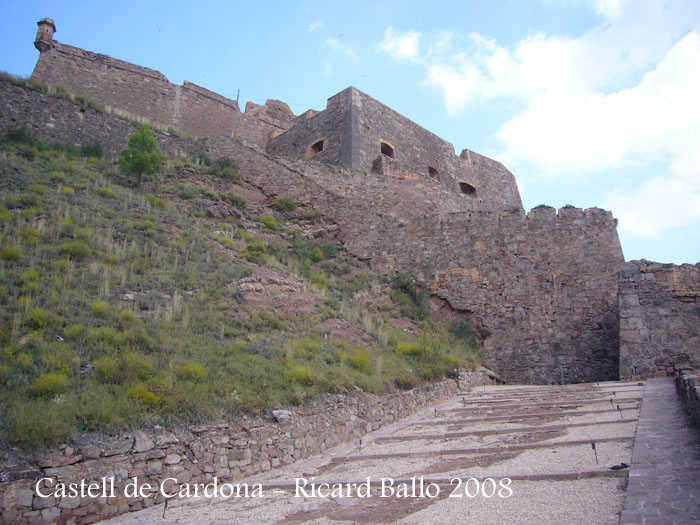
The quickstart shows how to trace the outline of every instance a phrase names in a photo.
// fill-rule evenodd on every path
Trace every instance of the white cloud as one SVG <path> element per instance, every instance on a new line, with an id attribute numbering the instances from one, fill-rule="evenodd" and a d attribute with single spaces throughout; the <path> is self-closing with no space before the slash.
<path id="1" fill-rule="evenodd" d="M 311 32 L 322 29 L 326 26 L 325 25 L 323 21 L 314 21 L 308 25 L 307 30 L 309 32 Z"/>
<path id="2" fill-rule="evenodd" d="M 389 26 L 385 31 L 383 40 L 378 45 L 381 50 L 391 55 L 395 58 L 404 60 L 415 61 L 419 60 L 419 45 L 422 34 L 414 30 L 410 30 L 403 33 L 395 32 L 393 28 Z"/>
<path id="3" fill-rule="evenodd" d="M 331 50 L 343 53 L 347 57 L 353 60 L 358 60 L 358 56 L 355 50 L 351 45 L 345 44 L 340 43 L 337 39 L 328 38 L 325 43 Z"/>
<path id="4" fill-rule="evenodd" d="M 415 33 L 416 44 L 407 56 L 426 70 L 424 84 L 441 91 L 449 114 L 454 117 L 471 105 L 481 105 L 503 98 L 517 101 L 520 108 L 503 122 L 496 136 L 501 146 L 494 156 L 510 167 L 531 166 L 538 177 L 546 178 L 614 174 L 628 168 L 641 175 L 632 186 L 602 189 L 605 203 L 620 219 L 621 231 L 644 237 L 659 235 L 664 231 L 700 220 L 700 148 L 696 145 L 700 135 L 700 1 L 679 0 L 673 3 L 618 0 L 582 0 L 602 18 L 600 24 L 578 37 L 535 33 L 508 47 L 477 33 L 464 37 L 444 31 L 428 38 L 422 54 L 417 53 L 420 35 L 414 31 L 399 33 L 389 27 L 379 48 L 399 58 L 408 58 L 397 51 L 401 41 L 408 33 Z M 559 0 L 567 4 L 577 0 Z"/>

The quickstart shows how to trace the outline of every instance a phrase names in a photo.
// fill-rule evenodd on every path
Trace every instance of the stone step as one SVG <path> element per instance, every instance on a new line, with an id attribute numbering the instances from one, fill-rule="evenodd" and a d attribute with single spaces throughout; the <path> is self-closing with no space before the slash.
<path id="1" fill-rule="evenodd" d="M 509 429 L 483 430 L 477 430 L 469 432 L 461 432 L 437 434 L 419 434 L 399 435 L 379 437 L 374 440 L 378 443 L 394 441 L 435 440 L 474 436 L 484 436 L 502 434 L 522 433 L 524 434 L 537 432 L 541 432 L 563 430 L 570 428 L 616 424 L 637 423 L 638 419 L 619 419 L 594 422 L 578 423 L 555 425 L 536 427 L 521 427 Z"/>
<path id="2" fill-rule="evenodd" d="M 356 455 L 335 457 L 331 459 L 331 463 L 342 463 L 384 459 L 418 457 L 436 457 L 450 455 L 485 454 L 491 453 L 520 451 L 538 449 L 547 449 L 574 446 L 589 445 L 593 442 L 598 443 L 633 441 L 635 436 L 626 436 L 622 437 L 569 441 L 541 443 L 542 444 L 527 444 L 505 445 L 494 447 L 471 448 L 415 451 L 411 451 L 394 453 Z"/>
<path id="3" fill-rule="evenodd" d="M 617 408 L 605 408 L 607 409 L 595 410 L 577 411 L 571 410 L 546 412 L 542 412 L 530 414 L 497 416 L 490 416 L 479 418 L 457 419 L 421 420 L 415 424 L 426 425 L 459 425 L 482 422 L 505 422 L 539 418 L 542 417 L 561 417 L 587 415 L 593 414 L 619 412 Z M 621 411 L 637 410 L 639 405 L 632 407 L 625 407 Z"/>
<path id="4" fill-rule="evenodd" d="M 576 401 L 550 401 L 538 403 L 524 404 L 494 405 L 488 405 L 493 409 L 503 410 L 508 409 L 520 410 L 529 407 L 561 407 L 580 406 L 590 404 L 610 403 L 614 405 L 619 404 L 625 404 L 642 401 L 642 397 L 631 397 L 627 398 L 604 398 Z M 483 407 L 466 406 L 457 408 L 445 409 L 438 409 L 437 413 L 446 412 L 460 412 L 484 410 Z"/>

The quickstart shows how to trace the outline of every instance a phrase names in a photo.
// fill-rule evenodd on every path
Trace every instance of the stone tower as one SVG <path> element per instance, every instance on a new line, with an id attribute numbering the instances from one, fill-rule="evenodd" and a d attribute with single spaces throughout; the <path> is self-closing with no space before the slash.
<path id="1" fill-rule="evenodd" d="M 55 33 L 56 29 L 53 19 L 46 17 L 48 18 L 43 18 L 36 24 L 38 25 L 36 37 L 34 44 L 37 49 L 42 53 L 51 48 L 53 41 L 53 34 Z"/>

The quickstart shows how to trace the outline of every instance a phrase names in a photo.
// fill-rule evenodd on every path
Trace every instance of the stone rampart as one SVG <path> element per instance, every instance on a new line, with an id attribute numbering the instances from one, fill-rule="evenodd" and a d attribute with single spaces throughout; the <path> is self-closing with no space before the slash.
<path id="1" fill-rule="evenodd" d="M 643 378 L 671 374 L 673 370 L 673 357 L 683 354 L 700 364 L 700 264 L 693 265 L 687 264 L 679 265 L 663 264 L 642 260 L 625 263 L 619 275 L 620 335 L 620 377 Z"/>
<path id="2" fill-rule="evenodd" d="M 25 129 L 33 136 L 48 143 L 57 142 L 69 143 L 79 148 L 97 141 L 102 145 L 106 154 L 114 156 L 127 147 L 129 137 L 140 128 L 141 124 L 106 112 L 101 112 L 43 92 L 19 86 L 5 79 L 0 79 L 0 133 L 12 129 Z M 203 142 L 180 137 L 155 129 L 154 133 L 161 148 L 166 154 L 196 157 L 197 153 L 204 150 Z"/>
<path id="3" fill-rule="evenodd" d="M 85 438 L 78 439 L 76 445 L 45 455 L 34 464 L 4 459 L 0 476 L 1 522 L 6 523 L 89 523 L 163 502 L 163 495 L 147 493 L 148 497 L 124 497 L 124 486 L 138 477 L 139 487 L 147 483 L 157 489 L 166 478 L 175 478 L 178 485 L 208 483 L 216 477 L 221 485 L 310 456 L 399 420 L 437 401 L 479 385 L 492 383 L 486 372 L 463 372 L 459 379 L 452 379 L 392 395 L 377 395 L 357 392 L 345 395 L 330 395 L 326 399 L 277 415 L 275 420 L 245 417 L 236 423 L 184 428 L 170 431 L 158 428 L 148 433 L 141 431 L 101 441 Z M 100 481 L 103 477 L 113 479 L 114 497 L 86 497 L 42 498 L 35 494 L 36 481 L 46 477 L 66 483 Z M 176 482 L 167 482 L 167 491 L 176 492 Z"/>
<path id="4" fill-rule="evenodd" d="M 375 172 L 396 178 L 422 180 L 426 185 L 435 184 L 447 191 L 461 197 L 464 201 L 463 209 L 487 211 L 500 211 L 508 209 L 523 209 L 514 177 L 503 165 L 491 159 L 466 150 L 458 158 L 452 145 L 378 101 L 354 88 L 350 87 L 328 99 L 326 110 L 316 113 L 306 113 L 297 118 L 288 131 L 274 137 L 268 142 L 267 152 L 273 155 L 294 158 L 308 158 L 364 172 Z"/>
<path id="5" fill-rule="evenodd" d="M 241 112 L 234 101 L 187 81 L 181 86 L 170 83 L 164 75 L 158 71 L 65 44 L 52 40 L 46 50 L 41 53 L 31 78 L 46 84 L 63 86 L 73 91 L 86 94 L 97 101 L 187 132 L 197 137 L 208 137 L 222 134 L 231 135 L 235 120 L 235 137 L 256 143 L 263 147 L 271 135 L 285 130 L 295 117 L 286 105 L 277 101 L 269 101 L 263 109 L 251 115 Z"/>
<path id="6" fill-rule="evenodd" d="M 389 273 L 403 268 L 415 274 L 452 307 L 470 314 L 484 329 L 486 354 L 506 380 L 541 383 L 612 379 L 617 377 L 618 342 L 617 271 L 623 260 L 612 214 L 601 210 L 537 208 L 526 215 L 523 210 L 495 213 L 469 211 L 466 199 L 429 180 L 406 180 L 316 163 L 273 158 L 255 147 L 222 136 L 195 142 L 159 132 L 158 141 L 164 151 L 194 155 L 204 150 L 211 158 L 230 155 L 245 180 L 263 189 L 268 196 L 291 195 L 302 205 L 314 207 L 340 226 L 340 239 L 353 255 L 369 261 L 374 268 Z M 68 140 L 76 144 L 100 140 L 111 153 L 123 149 L 136 124 L 5 82 L 0 82 L 7 104 L 0 113 L 0 130 L 22 126 L 46 141 Z"/>

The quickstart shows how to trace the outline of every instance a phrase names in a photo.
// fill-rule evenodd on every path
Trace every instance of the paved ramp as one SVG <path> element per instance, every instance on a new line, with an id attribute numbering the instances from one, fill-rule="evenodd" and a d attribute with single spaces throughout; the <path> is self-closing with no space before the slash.
<path id="1" fill-rule="evenodd" d="M 114 519 L 108 523 L 392 523 L 415 524 L 438 523 L 485 523 L 536 524 L 546 523 L 617 524 L 624 510 L 625 523 L 638 523 L 648 507 L 639 503 L 649 485 L 637 485 L 636 468 L 644 456 L 641 443 L 647 443 L 647 436 L 635 438 L 643 395 L 663 398 L 665 403 L 672 403 L 668 381 L 654 380 L 646 384 L 613 382 L 562 386 L 491 386 L 464 393 L 403 420 L 324 454 L 244 481 L 250 486 L 261 482 L 263 497 L 171 502 L 163 520 L 163 505 Z M 671 414 L 667 406 L 652 410 L 645 404 L 640 432 L 657 432 L 653 422 L 647 423 L 646 412 Z M 689 471 L 697 464 L 684 464 L 689 493 L 697 495 L 698 486 Z M 631 471 L 622 464 L 633 464 L 631 488 L 636 487 L 625 508 L 625 492 Z M 675 453 L 667 447 L 664 461 L 673 459 Z M 325 482 L 320 494 L 310 492 L 312 483 L 318 488 Z M 669 468 L 666 464 L 658 469 L 659 474 Z M 642 470 L 638 479 L 645 478 L 647 470 Z M 296 486 L 306 483 L 303 491 Z"/>

